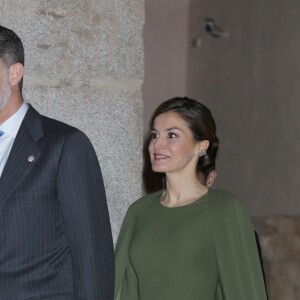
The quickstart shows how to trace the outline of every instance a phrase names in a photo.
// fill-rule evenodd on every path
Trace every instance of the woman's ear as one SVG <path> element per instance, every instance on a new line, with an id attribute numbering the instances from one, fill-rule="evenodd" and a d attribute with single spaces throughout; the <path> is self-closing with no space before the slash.
<path id="1" fill-rule="evenodd" d="M 209 140 L 203 140 L 199 142 L 198 141 L 196 148 L 196 154 L 201 153 L 205 153 L 207 150 L 209 146 Z"/>
<path id="2" fill-rule="evenodd" d="M 15 63 L 9 67 L 9 79 L 11 86 L 13 86 L 18 85 L 24 74 L 24 66 L 20 63 Z"/>
<path id="3" fill-rule="evenodd" d="M 214 170 L 210 172 L 206 180 L 206 184 L 208 188 L 209 187 L 213 186 L 213 185 L 215 182 L 217 176 L 217 172 L 218 171 Z"/>

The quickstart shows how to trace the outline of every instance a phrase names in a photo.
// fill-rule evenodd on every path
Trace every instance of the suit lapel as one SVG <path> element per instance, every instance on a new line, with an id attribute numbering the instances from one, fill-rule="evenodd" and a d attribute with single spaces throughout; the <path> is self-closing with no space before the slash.
<path id="1" fill-rule="evenodd" d="M 42 131 L 41 116 L 30 106 L 20 127 L 1 177 L 0 182 L 0 208 L 29 173 L 40 158 L 41 151 L 37 142 L 42 137 L 43 133 Z"/>

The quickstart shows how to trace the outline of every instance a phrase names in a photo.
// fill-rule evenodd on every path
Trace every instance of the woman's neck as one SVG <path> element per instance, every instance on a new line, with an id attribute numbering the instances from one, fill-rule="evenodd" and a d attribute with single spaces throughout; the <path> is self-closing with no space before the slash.
<path id="1" fill-rule="evenodd" d="M 171 207 L 183 206 L 189 204 L 193 202 L 208 192 L 208 188 L 200 183 L 196 176 L 180 176 L 177 174 L 166 174 L 166 190 L 162 197 L 161 201 L 164 206 Z"/>

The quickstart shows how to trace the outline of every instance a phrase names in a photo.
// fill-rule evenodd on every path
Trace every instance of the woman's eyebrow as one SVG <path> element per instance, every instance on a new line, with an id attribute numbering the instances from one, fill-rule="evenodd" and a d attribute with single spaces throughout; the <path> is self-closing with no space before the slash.
<path id="1" fill-rule="evenodd" d="M 169 131 L 176 130 L 183 131 L 183 130 L 177 127 L 170 127 L 172 128 L 168 128 L 163 131 Z M 154 128 L 152 128 L 151 131 L 159 132 L 158 131 L 158 130 Z"/>
<path id="2" fill-rule="evenodd" d="M 170 127 L 172 128 L 168 128 L 164 131 L 168 131 L 177 130 L 181 131 L 183 130 L 177 127 Z"/>

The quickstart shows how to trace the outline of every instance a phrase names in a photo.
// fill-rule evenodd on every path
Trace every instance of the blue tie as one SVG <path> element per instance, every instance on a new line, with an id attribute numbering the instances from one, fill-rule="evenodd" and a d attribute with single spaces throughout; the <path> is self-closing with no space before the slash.
<path id="1" fill-rule="evenodd" d="M 4 132 L 0 130 L 0 138 L 4 133 Z"/>

